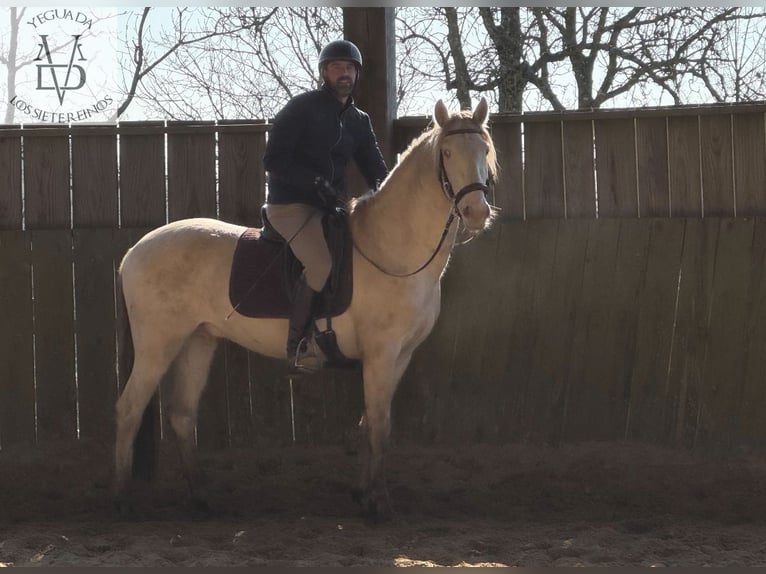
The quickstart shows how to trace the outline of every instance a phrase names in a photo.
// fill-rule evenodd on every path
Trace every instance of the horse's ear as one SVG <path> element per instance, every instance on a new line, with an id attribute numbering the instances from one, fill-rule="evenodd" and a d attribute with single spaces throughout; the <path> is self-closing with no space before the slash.
<path id="1" fill-rule="evenodd" d="M 480 125 L 484 125 L 488 118 L 488 106 L 486 98 L 482 97 L 479 103 L 473 113 L 473 119 Z"/>
<path id="2" fill-rule="evenodd" d="M 449 118 L 449 113 L 443 101 L 440 98 L 435 105 L 433 116 L 435 123 L 441 127 L 442 127 L 446 124 Z"/>

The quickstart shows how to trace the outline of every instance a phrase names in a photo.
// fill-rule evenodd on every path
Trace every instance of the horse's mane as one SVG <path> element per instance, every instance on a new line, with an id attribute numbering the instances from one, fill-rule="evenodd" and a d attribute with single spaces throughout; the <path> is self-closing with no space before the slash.
<path id="1" fill-rule="evenodd" d="M 433 160 L 434 177 L 439 178 L 439 161 L 442 141 L 448 131 L 465 127 L 480 127 L 482 137 L 489 147 L 488 160 L 490 176 L 494 182 L 497 178 L 499 169 L 496 152 L 492 139 L 486 125 L 480 126 L 472 120 L 472 110 L 461 110 L 463 111 L 452 112 L 445 126 L 440 126 L 432 121 L 424 131 L 412 140 L 405 150 L 400 155 L 399 160 L 387 177 L 381 184 L 380 189 L 385 188 L 395 171 L 407 163 L 408 158 L 423 150 L 428 150 Z M 378 194 L 374 189 L 359 197 L 351 199 L 349 205 L 351 212 L 373 201 Z"/>

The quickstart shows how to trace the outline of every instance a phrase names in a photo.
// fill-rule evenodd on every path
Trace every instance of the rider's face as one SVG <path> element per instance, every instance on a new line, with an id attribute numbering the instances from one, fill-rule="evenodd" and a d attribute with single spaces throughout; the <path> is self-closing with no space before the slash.
<path id="1" fill-rule="evenodd" d="M 354 63 L 350 61 L 340 60 L 328 62 L 324 70 L 324 80 L 341 102 L 345 102 L 352 92 L 355 83 L 357 71 Z"/>

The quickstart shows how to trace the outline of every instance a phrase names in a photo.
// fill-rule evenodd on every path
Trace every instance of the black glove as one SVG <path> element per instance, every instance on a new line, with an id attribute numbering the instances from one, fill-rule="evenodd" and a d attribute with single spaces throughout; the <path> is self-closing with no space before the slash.
<path id="1" fill-rule="evenodd" d="M 322 177 L 320 176 L 315 178 L 314 182 L 316 190 L 325 207 L 330 208 L 334 208 L 339 202 L 339 194 L 329 181 Z"/>

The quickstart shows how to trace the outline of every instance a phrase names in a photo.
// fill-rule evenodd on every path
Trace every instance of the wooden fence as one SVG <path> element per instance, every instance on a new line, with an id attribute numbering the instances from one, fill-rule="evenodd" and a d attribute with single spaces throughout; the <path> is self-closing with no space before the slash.
<path id="1" fill-rule="evenodd" d="M 547 440 L 552 441 L 629 437 L 690 446 L 766 443 L 766 426 L 759 415 L 766 401 L 758 383 L 764 339 L 764 242 L 766 206 L 766 105 L 703 108 L 492 116 L 492 130 L 503 172 L 494 197 L 503 214 L 490 233 L 457 250 L 445 278 L 443 312 L 434 332 L 415 356 L 394 402 L 394 433 L 397 439 L 423 442 Z M 128 366 L 120 364 L 115 335 L 114 275 L 122 253 L 148 229 L 182 217 L 207 216 L 257 226 L 265 185 L 261 161 L 267 130 L 265 123 L 170 124 L 123 123 L 118 127 L 0 127 L 0 411 L 0 442 L 4 446 L 81 437 L 111 441 L 114 402 Z M 282 365 L 227 343 L 220 347 L 199 417 L 198 442 L 208 448 L 269 442 L 338 442 L 354 426 L 362 409 L 359 373 L 329 372 L 288 385 Z M 401 148 L 426 125 L 426 118 L 399 119 L 395 132 Z"/>

